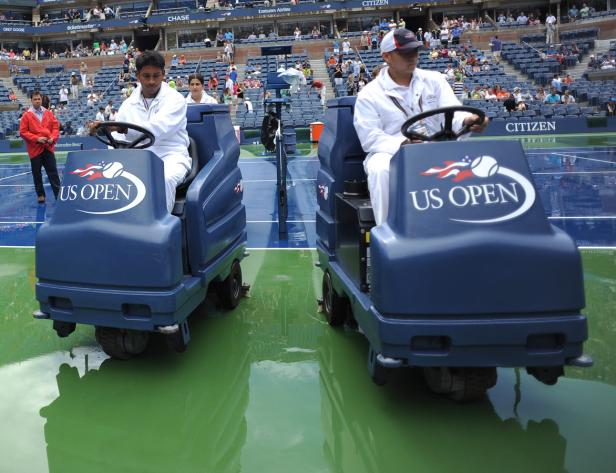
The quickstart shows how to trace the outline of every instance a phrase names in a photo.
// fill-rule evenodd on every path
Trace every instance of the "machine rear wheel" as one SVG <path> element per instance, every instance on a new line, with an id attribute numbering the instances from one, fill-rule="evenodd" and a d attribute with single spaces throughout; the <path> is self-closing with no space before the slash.
<path id="1" fill-rule="evenodd" d="M 106 354 L 113 358 L 125 360 L 129 359 L 133 356 L 142 353 L 147 346 L 149 338 L 148 332 L 96 326 L 95 335 L 97 341 L 101 346 Z"/>
<path id="2" fill-rule="evenodd" d="M 447 394 L 453 400 L 459 402 L 470 402 L 478 399 L 484 396 L 487 390 L 496 385 L 497 375 L 496 368 L 459 368 L 437 367 L 428 367 L 424 369 L 424 375 L 429 388 L 434 392 L 438 394 Z"/>
<path id="3" fill-rule="evenodd" d="M 322 288 L 323 296 L 323 309 L 326 319 L 330 326 L 334 327 L 341 326 L 346 321 L 348 312 L 348 300 L 344 297 L 338 295 L 333 286 L 331 275 L 329 271 L 326 271 L 323 276 Z"/>
<path id="4" fill-rule="evenodd" d="M 218 295 L 224 308 L 230 310 L 237 307 L 242 297 L 242 273 L 239 261 L 235 260 L 232 265 L 230 273 L 226 279 L 222 282 L 218 288 Z"/>

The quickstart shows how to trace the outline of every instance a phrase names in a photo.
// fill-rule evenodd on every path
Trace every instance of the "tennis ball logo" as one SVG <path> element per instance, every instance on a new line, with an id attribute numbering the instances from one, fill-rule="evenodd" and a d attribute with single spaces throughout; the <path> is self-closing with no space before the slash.
<path id="1" fill-rule="evenodd" d="M 120 177 L 123 173 L 124 169 L 122 164 L 118 162 L 114 162 L 105 164 L 102 170 L 102 174 L 104 178 L 110 179 Z"/>
<path id="2" fill-rule="evenodd" d="M 474 175 L 481 178 L 485 178 L 493 176 L 498 172 L 499 166 L 495 158 L 488 156 L 479 156 L 472 161 L 471 166 L 471 170 Z"/>

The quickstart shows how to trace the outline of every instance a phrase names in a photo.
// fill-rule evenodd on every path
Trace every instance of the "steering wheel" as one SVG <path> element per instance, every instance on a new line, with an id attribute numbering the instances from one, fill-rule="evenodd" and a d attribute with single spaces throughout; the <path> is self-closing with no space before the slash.
<path id="1" fill-rule="evenodd" d="M 102 143 L 115 149 L 143 149 L 151 146 L 155 141 L 154 135 L 148 130 L 138 125 L 132 123 L 111 121 L 105 121 L 98 124 L 96 131 L 95 138 L 102 142 Z M 131 142 L 126 142 L 115 139 L 110 130 L 111 127 L 129 128 L 142 134 Z M 142 142 L 147 139 L 145 143 Z"/>
<path id="2" fill-rule="evenodd" d="M 457 139 L 461 136 L 470 132 L 471 126 L 466 125 L 458 132 L 453 132 L 453 120 L 455 112 L 468 112 L 480 116 L 476 123 L 481 124 L 485 119 L 485 112 L 477 108 L 466 106 L 452 106 L 450 107 L 444 107 L 431 110 L 418 114 L 405 121 L 401 128 L 401 133 L 407 138 L 411 140 L 428 141 L 452 141 Z M 444 127 L 439 131 L 429 136 L 410 129 L 416 122 L 440 114 L 445 114 L 445 120 Z"/>

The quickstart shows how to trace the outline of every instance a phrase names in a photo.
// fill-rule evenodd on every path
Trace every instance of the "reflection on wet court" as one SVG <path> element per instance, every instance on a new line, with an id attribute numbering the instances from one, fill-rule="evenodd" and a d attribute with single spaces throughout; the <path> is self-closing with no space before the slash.
<path id="1" fill-rule="evenodd" d="M 582 250 L 590 337 L 584 349 L 596 360 L 590 369 L 569 368 L 556 386 L 544 386 L 521 370 L 499 369 L 498 383 L 480 403 L 459 405 L 428 390 L 419 371 L 399 371 L 385 387 L 374 386 L 366 370 L 368 343 L 360 333 L 329 328 L 315 302 L 321 294 L 321 270 L 315 267 L 315 178 L 318 166 L 314 149 L 292 158 L 289 164 L 289 240 L 278 240 L 274 185 L 275 169 L 273 159 L 244 151 L 240 164 L 243 174 L 251 255 L 243 261 L 244 280 L 252 285 L 250 294 L 234 312 L 222 312 L 210 303 L 191 318 L 192 341 L 186 354 L 176 354 L 157 338 L 144 355 L 127 362 L 108 359 L 95 342 L 93 327 L 80 326 L 69 338 L 59 339 L 47 321 L 36 321 L 29 316 L 34 309 L 34 238 L 36 229 L 53 211 L 53 203 L 37 207 L 28 169 L 19 158 L 0 160 L 0 420 L 0 473 L 8 472 L 327 472 L 521 472 L 613 473 L 616 469 L 614 438 L 616 427 L 616 323 L 613 312 L 616 301 L 616 250 L 599 248 L 616 246 L 616 149 L 609 138 L 526 142 L 524 148 L 549 220 L 571 233 Z"/>
<path id="2" fill-rule="evenodd" d="M 612 442 L 616 421 L 616 371 L 611 364 L 616 354 L 616 333 L 611 313 L 616 300 L 616 253 L 609 251 L 584 252 L 591 338 L 586 350 L 594 356 L 597 365 L 587 370 L 570 369 L 555 387 L 544 386 L 520 370 L 504 369 L 486 401 L 462 406 L 430 393 L 419 373 L 401 370 L 386 387 L 374 386 L 366 372 L 367 343 L 360 334 L 331 329 L 317 313 L 315 300 L 320 291 L 320 270 L 314 267 L 315 251 L 254 251 L 244 264 L 245 279 L 252 282 L 251 296 L 234 312 L 224 314 L 211 307 L 192 320 L 192 343 L 182 356 L 170 351 L 162 341 L 155 342 L 143 356 L 127 363 L 106 358 L 96 344 L 91 327 L 82 327 L 69 339 L 58 339 L 47 324 L 30 320 L 28 313 L 35 307 L 32 298 L 33 259 L 31 250 L 0 250 L 4 266 L 0 296 L 5 308 L 0 324 L 4 344 L 0 360 L 0 415 L 5 421 L 0 432 L 0 471 L 23 472 L 130 472 L 207 471 L 284 472 L 348 471 L 367 472 L 397 471 L 520 472 L 612 472 L 616 457 Z"/>

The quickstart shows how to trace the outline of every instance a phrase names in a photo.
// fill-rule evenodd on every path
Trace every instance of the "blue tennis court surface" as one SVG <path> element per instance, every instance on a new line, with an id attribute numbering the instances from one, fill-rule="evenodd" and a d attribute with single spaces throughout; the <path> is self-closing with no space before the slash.
<path id="1" fill-rule="evenodd" d="M 595 146 L 590 147 L 528 148 L 526 153 L 540 195 L 550 221 L 568 232 L 581 247 L 616 247 L 616 147 Z M 316 240 L 315 222 L 316 202 L 315 183 L 318 167 L 318 160 L 314 149 L 310 155 L 290 157 L 288 169 L 289 223 L 287 240 L 280 240 L 278 234 L 276 199 L 276 171 L 274 158 L 258 156 L 240 159 L 244 185 L 244 201 L 247 210 L 248 230 L 248 247 L 253 248 L 313 248 Z M 0 157 L 0 246 L 34 246 L 36 228 L 53 214 L 54 204 L 51 189 L 46 185 L 48 204 L 37 205 L 28 162 L 3 164 Z"/>

